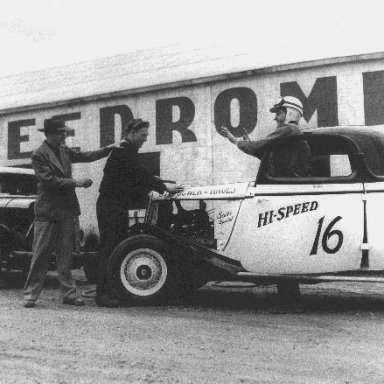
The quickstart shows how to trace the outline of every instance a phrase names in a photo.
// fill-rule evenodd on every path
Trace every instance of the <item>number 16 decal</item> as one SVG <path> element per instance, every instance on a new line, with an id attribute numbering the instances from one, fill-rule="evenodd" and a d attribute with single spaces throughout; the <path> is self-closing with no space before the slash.
<path id="1" fill-rule="evenodd" d="M 334 254 L 339 251 L 342 245 L 343 241 L 343 233 L 339 230 L 335 230 L 337 229 L 332 230 L 333 226 L 343 217 L 338 216 L 332 220 L 325 230 L 322 237 L 321 245 L 324 251 L 329 254 Z M 318 250 L 319 241 L 325 216 L 323 216 L 318 223 L 318 227 L 315 239 L 312 248 L 310 255 L 316 255 Z M 328 245 L 328 240 L 333 236 L 337 236 L 337 241 L 336 245 L 331 249 Z"/>

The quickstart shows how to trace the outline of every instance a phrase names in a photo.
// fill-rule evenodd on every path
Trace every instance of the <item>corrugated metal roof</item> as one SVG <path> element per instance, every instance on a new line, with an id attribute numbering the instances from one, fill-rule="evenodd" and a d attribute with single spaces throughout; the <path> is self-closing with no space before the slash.
<path id="1" fill-rule="evenodd" d="M 257 53 L 240 49 L 236 52 L 226 50 L 225 47 L 194 49 L 196 50 L 181 50 L 175 47 L 168 47 L 135 52 L 84 62 L 6 77 L 0 79 L 0 113 L 12 112 L 23 109 L 34 109 L 63 103 L 69 101 L 73 102 L 88 101 L 101 98 L 145 91 L 149 89 L 159 89 L 169 86 L 174 86 L 197 83 L 208 80 L 213 81 L 228 77 L 238 77 L 253 73 L 278 71 L 320 65 L 333 64 L 339 62 L 375 59 L 384 59 L 384 53 L 368 54 L 303 62 L 295 64 L 276 65 L 271 61 L 261 60 Z"/>

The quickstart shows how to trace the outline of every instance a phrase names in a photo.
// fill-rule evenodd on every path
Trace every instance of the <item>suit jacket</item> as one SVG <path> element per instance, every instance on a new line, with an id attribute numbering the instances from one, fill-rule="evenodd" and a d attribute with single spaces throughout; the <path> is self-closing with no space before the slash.
<path id="1" fill-rule="evenodd" d="M 165 185 L 160 181 L 148 170 L 141 164 L 138 152 L 138 148 L 129 141 L 124 141 L 119 148 L 114 148 L 105 165 L 103 178 L 101 182 L 99 191 L 102 198 L 112 199 L 121 204 L 126 209 L 130 209 L 139 208 L 145 205 L 145 201 L 149 192 L 155 190 L 161 193 L 165 191 Z"/>
<path id="2" fill-rule="evenodd" d="M 285 143 L 280 147 L 275 149 L 269 160 L 270 164 L 270 175 L 276 177 L 304 177 L 309 176 L 311 165 L 311 155 L 309 146 L 306 141 L 300 141 L 293 143 Z M 237 145 L 239 149 L 248 154 L 256 157 L 262 159 L 269 145 L 279 138 L 297 135 L 301 135 L 303 130 L 295 123 L 289 123 L 276 130 L 265 138 L 257 141 L 239 141 Z"/>
<path id="3" fill-rule="evenodd" d="M 44 141 L 41 146 L 34 151 L 32 157 L 32 165 L 38 180 L 37 196 L 34 209 L 36 219 L 41 221 L 58 220 L 68 217 L 75 217 L 80 215 L 80 209 L 77 197 L 75 191 L 76 183 L 72 176 L 72 163 L 88 162 L 92 162 L 107 156 L 110 152 L 112 148 L 103 148 L 95 151 L 83 152 L 77 152 L 65 146 L 59 146 L 60 162 L 48 142 Z"/>

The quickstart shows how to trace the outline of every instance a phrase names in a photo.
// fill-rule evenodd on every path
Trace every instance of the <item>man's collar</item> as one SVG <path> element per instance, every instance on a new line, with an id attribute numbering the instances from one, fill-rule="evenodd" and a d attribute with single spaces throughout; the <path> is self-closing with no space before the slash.
<path id="1" fill-rule="evenodd" d="M 56 148 L 46 140 L 45 140 L 43 144 L 47 147 L 46 153 L 47 153 L 50 160 L 64 175 L 65 173 L 65 171 L 63 166 L 61 162 L 61 160 L 59 160 L 60 154 L 59 148 Z"/>
<path id="2" fill-rule="evenodd" d="M 60 146 L 56 146 L 51 143 L 46 139 L 45 142 L 51 149 L 55 151 L 59 151 L 60 150 Z"/>
<path id="3" fill-rule="evenodd" d="M 131 141 L 127 139 L 123 139 L 125 140 L 120 144 L 121 147 L 126 148 L 131 145 L 132 145 Z"/>
<path id="4" fill-rule="evenodd" d="M 121 147 L 126 148 L 134 148 L 138 150 L 139 149 L 135 143 L 128 138 L 126 138 L 123 143 L 120 144 Z"/>

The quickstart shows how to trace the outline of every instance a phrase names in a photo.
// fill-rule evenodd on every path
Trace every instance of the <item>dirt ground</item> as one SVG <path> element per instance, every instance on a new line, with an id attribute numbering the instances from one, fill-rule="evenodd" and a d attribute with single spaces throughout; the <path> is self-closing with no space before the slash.
<path id="1" fill-rule="evenodd" d="M 16 273 L 7 276 L 8 287 L 0 291 L 0 383 L 36 383 L 61 384 L 78 383 L 341 383 L 384 383 L 384 286 L 377 284 L 332 283 L 301 287 L 306 312 L 301 314 L 280 314 L 272 313 L 278 299 L 275 287 L 253 288 L 217 287 L 213 283 L 200 290 L 193 303 L 187 306 L 127 307 L 115 309 L 99 308 L 94 304 L 92 294 L 88 292 L 93 286 L 87 284 L 81 271 L 75 271 L 79 293 L 85 293 L 86 307 L 76 308 L 62 305 L 59 296 L 60 291 L 53 274 L 48 278 L 46 287 L 35 309 L 22 308 L 21 291 L 23 283 L 21 276 Z"/>

